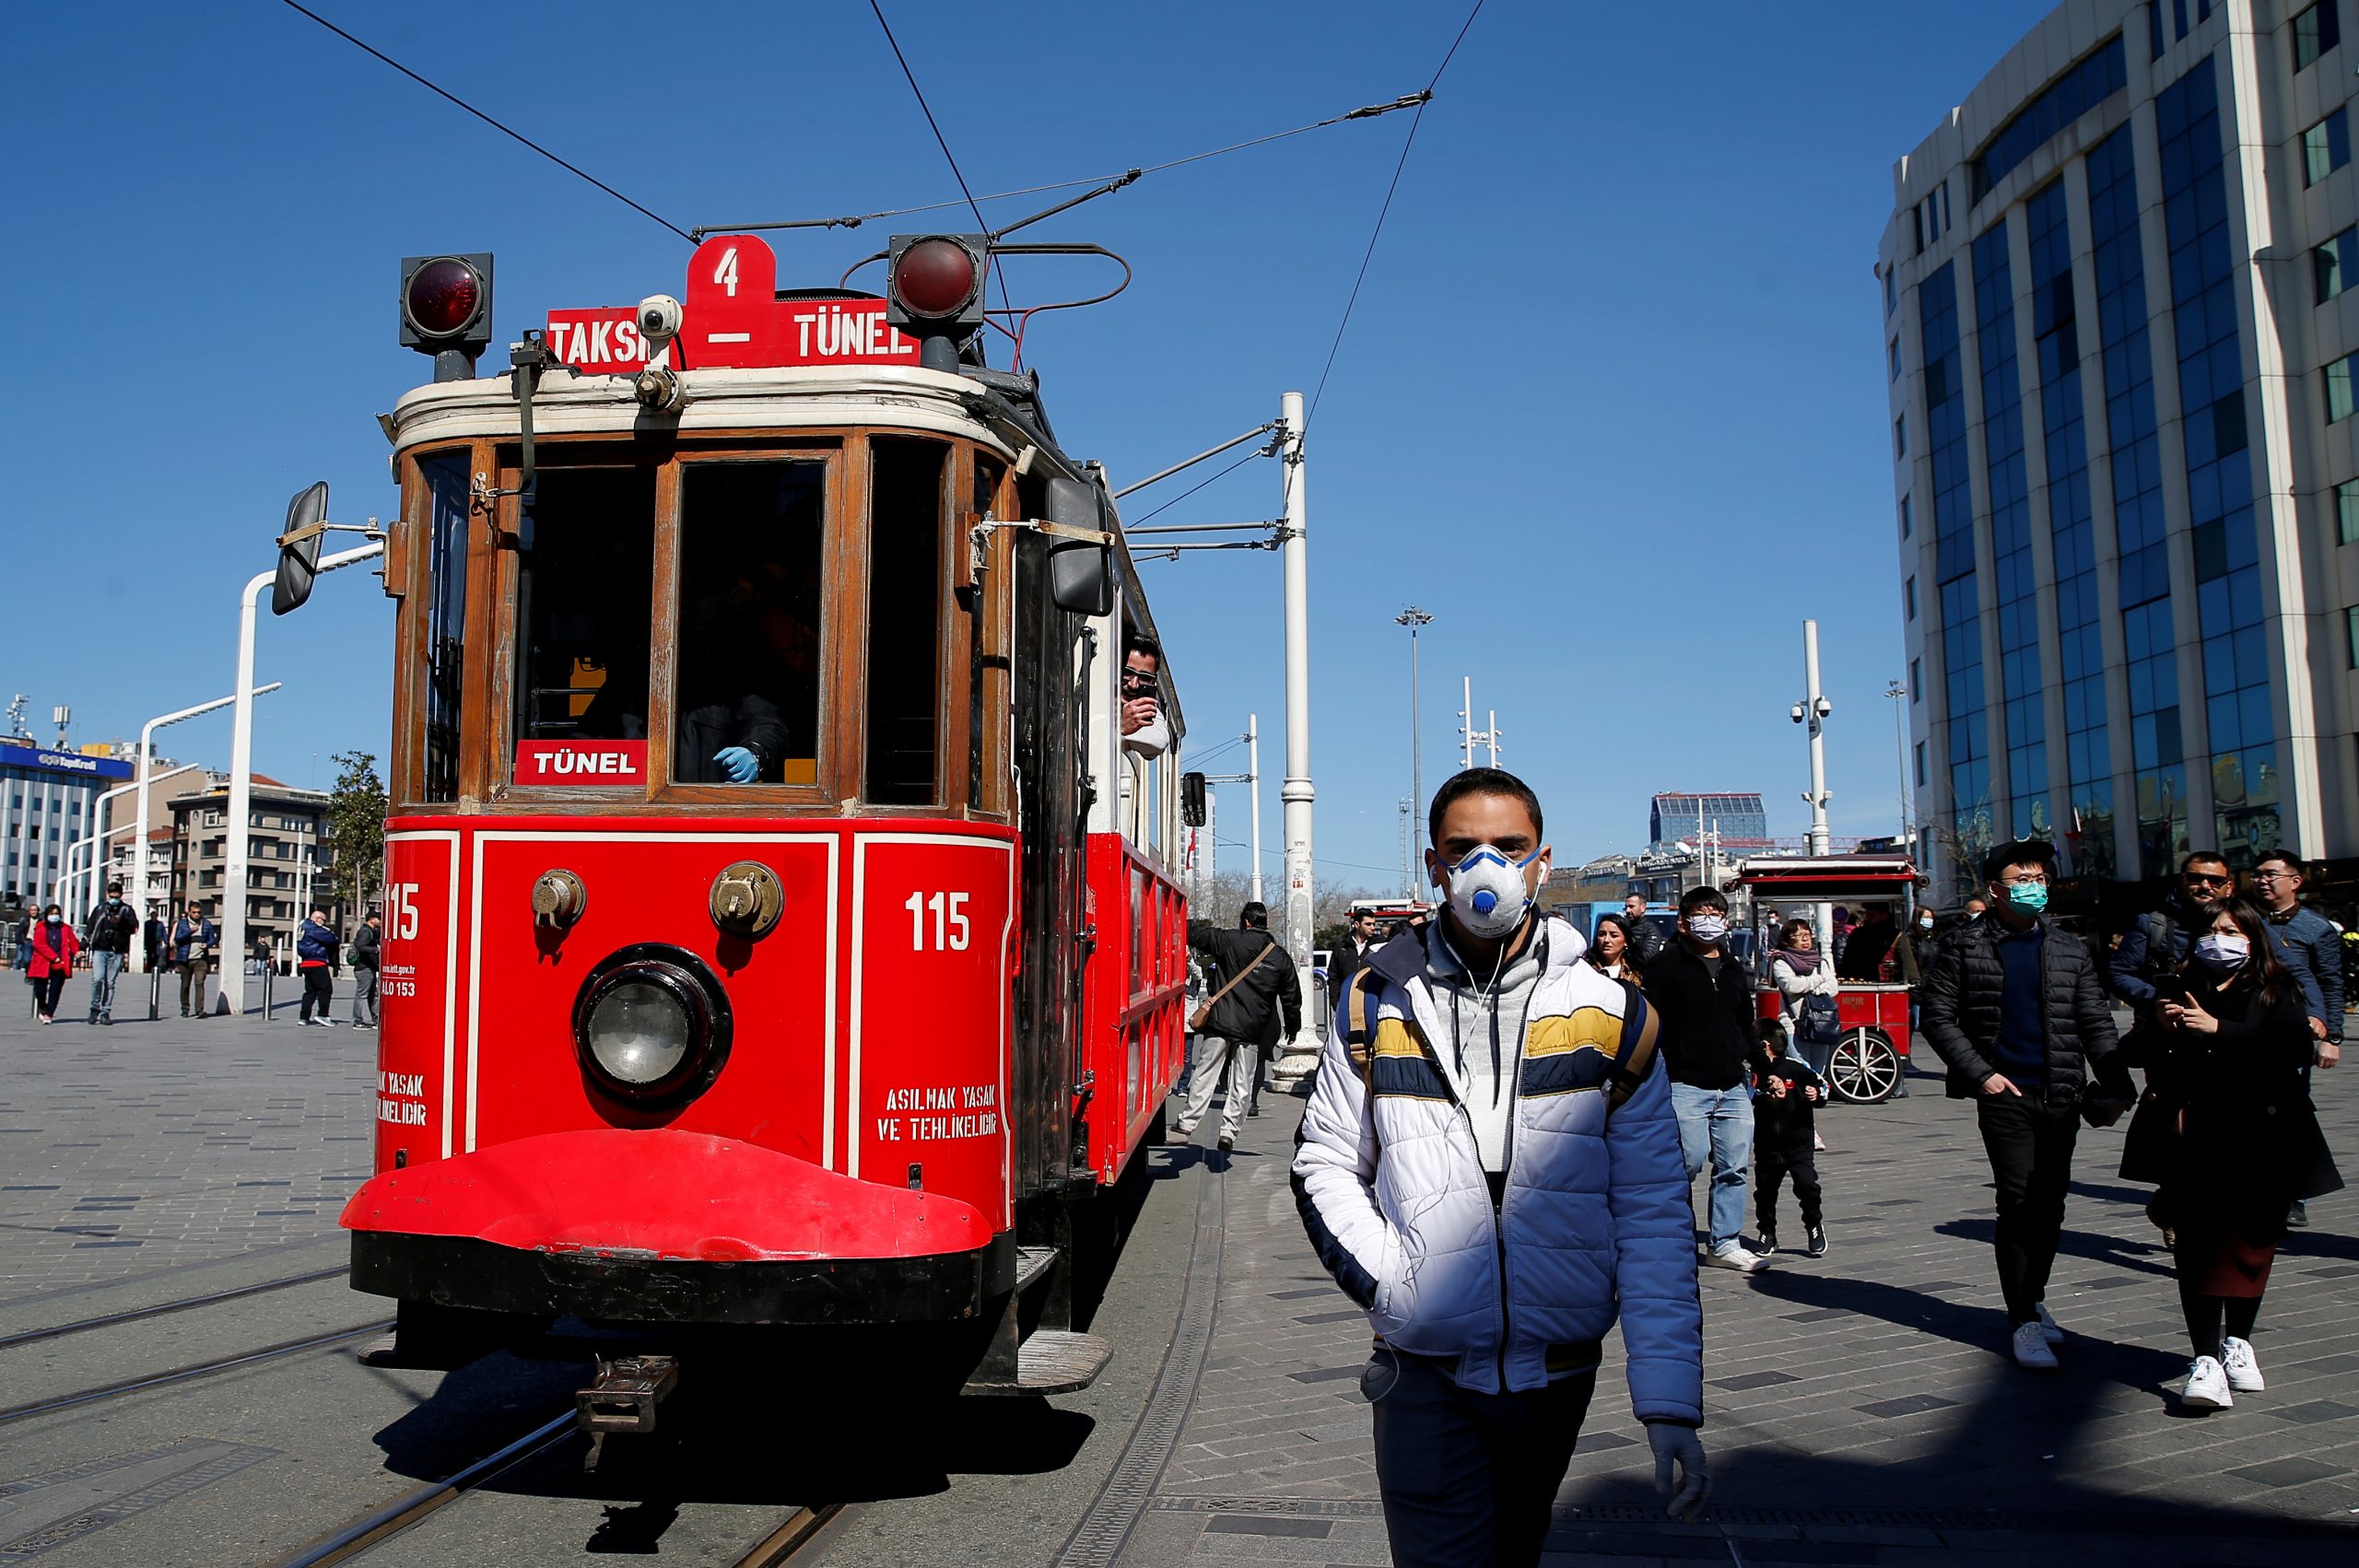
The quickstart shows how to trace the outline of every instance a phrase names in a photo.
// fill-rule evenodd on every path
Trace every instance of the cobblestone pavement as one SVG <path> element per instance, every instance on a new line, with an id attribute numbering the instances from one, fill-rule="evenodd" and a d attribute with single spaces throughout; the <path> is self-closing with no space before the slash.
<path id="1" fill-rule="evenodd" d="M 166 1018 L 147 1021 L 145 977 L 128 975 L 114 1026 L 82 1024 L 88 981 L 70 984 L 54 1025 L 43 1027 L 13 1004 L 0 1011 L 0 1314 L 43 1300 L 273 1248 L 323 1266 L 341 1260 L 335 1219 L 343 1201 L 369 1173 L 375 1035 L 362 1030 L 299 1027 L 288 1007 L 268 1024 L 259 1016 L 179 1019 L 176 990 L 165 996 Z"/>
<path id="2" fill-rule="evenodd" d="M 2278 1563 L 2352 1559 L 2359 1543 L 2359 1205 L 2349 1191 L 2320 1201 L 2281 1255 L 2255 1342 L 2271 1387 L 2208 1418 L 2177 1415 L 2167 1395 L 2188 1359 L 2167 1258 L 2142 1211 L 2147 1190 L 2117 1181 L 2120 1130 L 2083 1131 L 2050 1305 L 2068 1332 L 2059 1375 L 2022 1373 L 2008 1361 L 1991 1258 L 1992 1193 L 1970 1110 L 1920 1075 L 1907 1100 L 1822 1115 L 1830 1255 L 1820 1260 L 1783 1255 L 1755 1277 L 1706 1270 L 1708 1423 L 1716 1504 L 1708 1522 L 1674 1527 L 1655 1508 L 1643 1433 L 1630 1413 L 1615 1340 L 1559 1504 L 1549 1562 L 1903 1564 L 1940 1557 L 1944 1563 Z M 1359 1565 L 1388 1562 L 1359 1378 L 1370 1344 L 1363 1317 L 1326 1278 L 1304 1239 L 1285 1175 L 1299 1101 L 1265 1097 L 1228 1170 L 1214 1337 L 1184 1428 L 1120 1561 L 1128 1568 L 1254 1560 Z M 2318 1102 L 2347 1165 L 2359 1176 L 2359 1073 L 2319 1073 Z"/>

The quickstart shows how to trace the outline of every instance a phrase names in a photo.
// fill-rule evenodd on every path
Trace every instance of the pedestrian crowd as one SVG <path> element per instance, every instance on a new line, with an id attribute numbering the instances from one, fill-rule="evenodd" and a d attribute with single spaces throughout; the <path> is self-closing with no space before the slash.
<path id="1" fill-rule="evenodd" d="M 1510 773 L 1474 767 L 1454 776 L 1430 803 L 1426 863 L 1440 907 L 1387 934 L 1359 920 L 1327 968 L 1331 1024 L 1298 1132 L 1292 1173 L 1297 1208 L 1319 1258 L 1368 1316 L 1375 1345 L 1362 1375 L 1392 1558 L 1401 1566 L 1534 1562 L 1595 1386 L 1602 1336 L 1619 1321 L 1630 1395 L 1673 1516 L 1691 1517 L 1706 1495 L 1698 1268 L 1755 1271 L 1785 1253 L 1828 1256 L 1817 1114 L 1830 1103 L 1845 981 L 1906 985 L 1919 1037 L 1944 1067 L 1948 1094 L 1972 1102 L 1997 1200 L 1992 1244 L 2006 1353 L 2025 1370 L 2056 1372 L 2066 1336 L 2047 1304 L 2080 1129 L 2128 1118 L 2119 1176 L 2154 1188 L 2148 1213 L 2171 1255 L 2191 1354 L 2177 1402 L 2202 1412 L 2267 1387 L 2252 1341 L 2276 1248 L 2312 1199 L 2342 1185 L 2307 1093 L 2310 1073 L 2340 1060 L 2350 936 L 2301 903 L 2304 867 L 2289 854 L 2261 855 L 2243 885 L 2217 853 L 2189 855 L 2163 906 L 2096 952 L 2048 913 L 2058 864 L 2050 844 L 2026 839 L 1990 851 L 1973 897 L 1945 923 L 1925 909 L 1865 909 L 1822 933 L 1805 919 L 1779 922 L 1752 972 L 1732 938 L 1728 896 L 1708 885 L 1684 893 L 1666 935 L 1639 896 L 1585 932 L 1536 904 L 1551 861 L 1537 795 Z M 1218 1075 L 1230 1077 L 1225 1151 L 1236 1135 L 1240 1052 L 1224 1036 L 1196 1060 L 1182 1136 L 1206 1116 Z M 1254 919 L 1193 944 L 1232 988 L 1249 987 L 1266 933 Z M 1778 1223 L 1788 1184 L 1799 1211 L 1799 1243 Z"/>
<path id="2" fill-rule="evenodd" d="M 139 941 L 147 972 L 177 976 L 180 1017 L 209 1017 L 205 989 L 220 960 L 220 931 L 200 903 L 190 900 L 170 920 L 152 911 L 144 921 L 123 898 L 122 883 L 114 883 L 77 931 L 56 903 L 25 912 L 15 931 L 16 966 L 26 975 L 38 1021 L 53 1024 L 68 980 L 77 967 L 88 968 L 90 983 L 87 1023 L 111 1027 L 120 983 L 135 939 Z M 298 1022 L 315 1026 L 332 1026 L 334 977 L 348 965 L 353 972 L 352 1027 L 372 1029 L 377 1026 L 381 941 L 381 916 L 372 909 L 352 932 L 349 943 L 338 943 L 324 907 L 312 909 L 298 931 L 296 965 L 304 984 Z M 264 967 L 274 962 L 268 942 L 257 935 L 253 960 Z"/>

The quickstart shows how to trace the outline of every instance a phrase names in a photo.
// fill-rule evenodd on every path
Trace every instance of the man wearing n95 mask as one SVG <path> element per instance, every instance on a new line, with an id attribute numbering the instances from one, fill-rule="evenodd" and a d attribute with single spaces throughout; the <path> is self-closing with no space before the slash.
<path id="1" fill-rule="evenodd" d="M 1701 1426 L 1701 1320 L 1682 1158 L 1652 1011 L 1637 990 L 1579 961 L 1586 943 L 1576 929 L 1534 908 L 1550 863 L 1537 797 L 1510 773 L 1475 767 L 1444 784 L 1429 809 L 1428 873 L 1448 900 L 1441 912 L 1372 951 L 1335 1000 L 1333 1027 L 1297 1139 L 1293 1184 L 1307 1230 L 1322 1262 L 1368 1315 L 1377 1341 L 1361 1386 L 1373 1409 L 1376 1461 L 1393 1562 L 1401 1568 L 1534 1564 L 1595 1384 L 1602 1338 L 1620 1318 L 1634 1410 L 1647 1425 L 1660 1490 L 1683 1519 L 1700 1507 L 1707 1487 Z"/>

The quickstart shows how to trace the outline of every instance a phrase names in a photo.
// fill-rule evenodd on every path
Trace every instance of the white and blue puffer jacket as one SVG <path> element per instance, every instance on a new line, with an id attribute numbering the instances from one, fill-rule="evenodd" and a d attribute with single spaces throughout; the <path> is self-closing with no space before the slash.
<path id="1" fill-rule="evenodd" d="M 1464 1103 L 1466 1074 L 1430 1044 L 1448 1037 L 1427 986 L 1423 942 L 1406 935 L 1380 948 L 1367 963 L 1364 1079 L 1347 1038 L 1352 1012 L 1340 1006 L 1298 1137 L 1292 1180 L 1305 1224 L 1321 1261 L 1368 1315 L 1376 1334 L 1401 1352 L 1457 1360 L 1456 1381 L 1472 1391 L 1522 1391 L 1596 1362 L 1596 1345 L 1620 1317 L 1634 1410 L 1640 1420 L 1702 1423 L 1702 1325 L 1688 1186 L 1652 1012 L 1639 992 L 1578 961 L 1585 943 L 1569 923 L 1551 919 L 1533 940 L 1545 940 L 1545 965 L 1533 990 L 1520 1066 L 1503 1199 L 1496 1211 Z"/>

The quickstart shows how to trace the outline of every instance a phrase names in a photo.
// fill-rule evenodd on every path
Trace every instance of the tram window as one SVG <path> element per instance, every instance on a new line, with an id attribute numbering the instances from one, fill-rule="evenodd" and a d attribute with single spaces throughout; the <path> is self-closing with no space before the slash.
<path id="1" fill-rule="evenodd" d="M 922 804 L 934 802 L 942 578 L 941 514 L 946 447 L 927 441 L 880 438 L 873 442 L 872 591 L 868 661 L 866 799 L 878 803 Z"/>
<path id="2" fill-rule="evenodd" d="M 652 579 L 655 470 L 645 467 L 543 469 L 519 528 L 514 735 L 519 741 L 558 741 L 576 738 L 645 740 Z"/>
<path id="3" fill-rule="evenodd" d="M 426 493 L 429 580 L 425 600 L 424 755 L 417 775 L 420 799 L 428 802 L 457 800 L 464 686 L 465 601 L 468 577 L 470 489 L 467 453 L 460 451 L 425 457 L 417 466 Z"/>
<path id="4" fill-rule="evenodd" d="M 827 468 L 823 460 L 713 462 L 688 465 L 683 472 L 677 650 L 677 718 L 672 761 L 674 779 L 682 783 L 796 784 L 816 782 Z"/>

